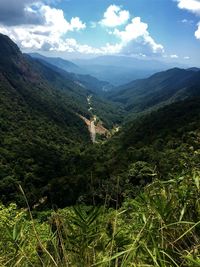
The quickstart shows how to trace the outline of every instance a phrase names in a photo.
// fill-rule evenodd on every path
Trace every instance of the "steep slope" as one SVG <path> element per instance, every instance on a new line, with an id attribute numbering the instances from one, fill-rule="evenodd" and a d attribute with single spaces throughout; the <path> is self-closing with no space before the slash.
<path id="1" fill-rule="evenodd" d="M 200 154 L 200 97 L 197 97 L 169 105 L 133 121 L 122 128 L 120 132 L 116 135 L 107 143 L 100 147 L 97 146 L 95 152 L 93 148 L 88 148 L 76 163 L 81 173 L 86 166 L 85 175 L 92 173 L 92 185 L 89 189 L 93 191 L 93 196 L 96 202 L 104 203 L 105 199 L 115 206 L 117 201 L 118 203 L 127 197 L 134 197 L 141 189 L 145 185 L 155 179 L 166 180 L 183 175 L 191 175 L 191 173 L 200 170 L 199 160 Z M 91 194 L 85 193 L 85 198 L 91 201 Z"/>
<path id="2" fill-rule="evenodd" d="M 48 181 L 62 175 L 66 172 L 67 160 L 64 155 L 67 155 L 71 150 L 75 150 L 85 143 L 90 143 L 90 137 L 87 128 L 85 124 L 78 114 L 89 116 L 86 97 L 89 92 L 58 74 L 47 68 L 24 57 L 16 45 L 6 36 L 0 34 L 0 122 L 1 126 L 0 137 L 1 146 L 0 183 L 0 191 L 1 199 L 7 201 L 10 199 L 17 198 L 17 183 L 21 183 L 29 192 L 29 196 L 33 194 L 32 201 L 36 200 L 41 191 L 35 189 L 38 187 L 47 186 Z"/>
<path id="3" fill-rule="evenodd" d="M 42 55 L 38 53 L 30 53 L 29 55 L 34 58 L 42 60 L 52 65 L 54 65 L 61 69 L 62 69 L 68 72 L 79 73 L 83 73 L 84 71 L 79 66 L 68 60 L 63 59 L 58 57 L 47 57 Z"/>
<path id="4" fill-rule="evenodd" d="M 85 117 L 89 119 L 91 115 L 88 104 L 87 97 L 93 93 L 68 77 L 68 73 L 59 69 L 55 70 L 47 65 L 33 59 L 28 56 L 22 54 L 17 46 L 6 36 L 0 34 L 0 144 L 0 192 L 1 200 L 6 202 L 15 200 L 19 203 L 25 201 L 17 191 L 19 182 L 26 192 L 31 204 L 35 203 L 42 197 L 50 194 L 52 182 L 61 179 L 67 186 L 65 201 L 69 204 L 75 201 L 81 193 L 85 191 L 87 184 L 77 176 L 72 175 L 76 170 L 74 155 L 79 155 L 85 146 L 92 145 L 87 126 L 81 116 Z M 93 94 L 93 104 L 95 113 L 103 122 L 105 117 L 105 123 L 111 127 L 115 120 L 119 120 L 119 111 L 107 101 L 105 101 Z"/>
<path id="5" fill-rule="evenodd" d="M 66 86 L 70 85 L 73 89 L 67 90 L 67 94 L 72 96 L 73 101 L 73 105 L 77 106 L 77 111 L 80 107 L 84 106 L 85 110 L 85 115 L 88 119 L 92 115 L 89 109 L 87 98 L 90 95 L 92 95 L 94 112 L 100 119 L 107 128 L 112 128 L 114 124 L 118 124 L 122 122 L 125 113 L 122 105 L 112 102 L 101 96 L 102 90 L 102 84 L 96 79 L 88 75 L 83 75 L 81 81 L 77 79 L 80 75 L 69 73 L 48 63 L 44 61 L 38 61 L 37 59 L 34 63 L 35 68 L 40 71 L 49 82 L 58 88 L 66 93 Z M 83 115 L 81 111 L 80 113 Z"/>
<path id="6" fill-rule="evenodd" d="M 163 72 L 157 73 L 147 79 L 139 80 L 134 81 L 126 85 L 122 86 L 118 88 L 113 92 L 108 95 L 108 99 L 116 102 L 123 103 L 127 111 L 131 113 L 136 113 L 146 111 L 156 107 L 156 108 L 173 102 L 185 99 L 189 97 L 196 96 L 200 95 L 200 71 L 191 69 L 187 70 L 175 68 Z"/>
<path id="7" fill-rule="evenodd" d="M 63 73 L 62 70 L 64 70 L 67 77 L 69 79 L 75 82 L 81 86 L 101 95 L 103 93 L 112 89 L 113 87 L 112 85 L 107 82 L 98 80 L 98 79 L 90 75 L 83 69 L 79 67 L 73 63 L 69 61 L 65 60 L 61 58 L 46 57 L 39 54 L 30 54 L 30 56 L 36 59 L 43 64 L 47 65 L 48 67 L 53 69 L 53 70 L 58 72 Z"/>
<path id="8" fill-rule="evenodd" d="M 3 202 L 15 201 L 23 206 L 24 199 L 17 190 L 19 183 L 23 188 L 32 207 L 41 200 L 46 200 L 48 206 L 55 204 L 60 207 L 73 204 L 80 201 L 91 204 L 93 200 L 97 203 L 105 203 L 105 198 L 112 205 L 119 203 L 127 196 L 132 196 L 143 186 L 154 178 L 163 179 L 169 179 L 171 175 L 191 174 L 192 170 L 199 170 L 200 140 L 199 130 L 200 126 L 200 100 L 198 96 L 199 71 L 176 69 L 157 74 L 148 79 L 154 98 L 159 92 L 162 96 L 162 102 L 156 101 L 165 104 L 174 97 L 176 101 L 186 99 L 172 104 L 131 122 L 126 125 L 110 140 L 101 144 L 89 145 L 91 141 L 86 126 L 80 116 L 91 117 L 88 107 L 87 99 L 91 92 L 69 79 L 64 71 L 56 71 L 46 65 L 22 55 L 17 46 L 5 36 L 0 35 L 0 98 L 1 104 L 0 115 L 0 195 Z M 101 114 L 110 112 L 111 117 L 115 116 L 116 107 L 113 108 L 93 94 L 91 103 L 95 113 L 100 110 Z M 133 82 L 138 83 L 143 82 L 146 88 L 136 87 L 136 96 L 142 89 L 143 100 L 147 87 L 146 80 Z M 164 94 L 166 87 L 169 93 Z M 175 97 L 178 93 L 182 97 Z M 139 108 L 137 112 L 145 109 Z"/>
<path id="9" fill-rule="evenodd" d="M 77 84 L 56 72 L 45 66 L 28 58 L 22 54 L 17 46 L 6 36 L 0 34 L 0 70 L 1 74 L 8 83 L 15 89 L 17 93 L 23 95 L 21 96 L 26 96 L 26 101 L 32 101 L 34 100 L 38 107 L 42 109 L 50 102 L 55 105 L 58 100 L 57 95 L 61 98 L 63 98 L 61 102 L 62 103 L 61 107 L 68 109 L 75 114 L 76 113 L 88 114 L 87 107 L 87 102 L 86 97 L 91 91 L 84 89 Z"/>

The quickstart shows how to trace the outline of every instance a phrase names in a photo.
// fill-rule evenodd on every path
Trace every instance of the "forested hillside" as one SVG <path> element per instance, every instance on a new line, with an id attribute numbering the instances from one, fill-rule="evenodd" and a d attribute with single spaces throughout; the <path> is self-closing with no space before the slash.
<path id="1" fill-rule="evenodd" d="M 200 103 L 200 99 L 196 98 L 170 105 L 148 115 L 135 120 L 130 124 L 126 125 L 125 129 L 118 133 L 108 142 L 103 145 L 97 144 L 83 151 L 75 162 L 78 167 L 75 172 L 75 176 L 82 176 L 82 179 L 88 179 L 89 189 L 89 196 L 85 191 L 85 196 L 86 200 L 91 201 L 91 190 L 93 190 L 96 201 L 102 203 L 106 197 L 108 202 L 112 205 L 117 201 L 122 201 L 129 196 L 134 196 L 138 189 L 155 179 L 166 180 L 178 175 L 189 174 L 193 171 L 199 170 L 199 151 Z M 91 186 L 91 178 L 92 180 L 92 189 Z"/>
<path id="2" fill-rule="evenodd" d="M 96 94 L 101 95 L 106 91 L 110 90 L 114 87 L 113 86 L 107 82 L 99 80 L 96 78 L 90 75 L 85 71 L 78 66 L 71 62 L 60 58 L 56 58 L 46 57 L 39 54 L 30 54 L 30 56 L 36 59 L 40 62 L 46 65 L 50 68 L 51 68 L 55 71 L 59 72 L 68 77 L 68 79 L 75 81 L 80 85 L 86 88 L 91 90 L 93 92 L 98 93 Z"/>
<path id="3" fill-rule="evenodd" d="M 1 232 L 1 241 L 0 245 L 2 253 L 1 262 L 8 266 L 26 266 L 27 262 L 37 266 L 93 266 L 162 266 L 175 266 L 193 267 L 199 266 L 199 219 L 200 214 L 199 197 L 199 188 L 200 126 L 200 99 L 192 99 L 169 106 L 133 122 L 125 132 L 121 132 L 105 145 L 96 144 L 81 151 L 72 152 L 65 163 L 68 165 L 67 176 L 48 182 L 48 187 L 43 187 L 43 198 L 33 206 L 29 207 L 32 201 L 29 187 L 20 188 L 19 192 L 30 209 L 28 213 L 24 210 L 20 210 L 13 204 L 6 206 L 1 205 L 0 212 L 2 219 L 0 226 Z M 78 205 L 62 209 L 57 209 L 73 203 Z M 50 210 L 49 203 L 53 204 L 54 211 Z M 7 224 L 7 232 L 2 230 Z M 8 260 L 10 265 L 5 264 Z"/>
<path id="4" fill-rule="evenodd" d="M 166 71 L 157 73 L 146 79 L 136 80 L 126 85 L 117 88 L 112 92 L 109 93 L 107 97 L 111 100 L 115 102 L 122 103 L 129 114 L 134 115 L 141 112 L 147 112 L 153 109 L 158 108 L 171 103 L 183 100 L 189 97 L 194 97 L 200 95 L 200 74 L 199 69 L 195 68 L 185 69 L 174 68 Z"/>
<path id="5" fill-rule="evenodd" d="M 94 91 L 76 81 L 75 76 L 57 68 L 22 54 L 17 46 L 6 36 L 0 34 L 0 203 L 0 266 L 11 267 L 43 266 L 48 267 L 90 267 L 95 266 L 110 267 L 114 266 L 131 267 L 153 266 L 158 267 L 198 267 L 200 263 L 200 197 L 200 71 L 195 68 L 186 70 L 174 69 L 156 74 L 145 80 L 137 80 L 111 93 L 107 93 L 100 98 Z M 91 116 L 108 128 L 109 138 L 92 143 L 87 126 L 82 118 L 90 119 Z"/>
<path id="6" fill-rule="evenodd" d="M 95 195 L 97 202 L 101 203 L 109 192 L 111 200 L 117 191 L 112 187 L 120 176 L 121 189 L 119 196 L 122 202 L 126 188 L 150 182 L 153 177 L 166 179 L 173 175 L 181 174 L 185 170 L 191 171 L 197 164 L 198 152 L 191 156 L 193 135 L 198 139 L 199 115 L 199 98 L 193 98 L 173 104 L 124 125 L 121 131 L 113 136 L 110 141 L 103 143 L 91 144 L 88 129 L 79 115 L 90 118 L 91 114 L 88 108 L 87 97 L 91 92 L 79 86 L 72 80 L 67 78 L 68 74 L 63 71 L 55 70 L 22 55 L 17 46 L 5 36 L 1 35 L 1 137 L 1 200 L 6 201 L 18 198 L 17 184 L 21 183 L 25 187 L 33 204 L 43 197 L 48 197 L 47 206 L 54 204 L 63 206 L 74 203 L 80 198 L 91 204 L 91 189 Z M 156 74 L 145 81 L 136 81 L 138 89 L 122 91 L 140 94 L 152 94 L 153 87 L 155 96 L 166 97 L 181 91 L 180 99 L 199 94 L 199 70 L 183 70 L 176 69 Z M 112 122 L 121 122 L 125 113 L 122 105 L 117 108 L 93 94 L 93 112 L 103 118 L 107 125 L 112 125 Z M 147 177 L 142 177 L 143 168 L 151 173 Z M 150 90 L 145 87 L 139 88 L 140 83 L 149 85 Z M 133 177 L 128 177 L 131 170 L 136 172 Z M 140 105 L 144 105 L 144 100 L 140 100 Z M 128 102 L 134 101 L 130 96 Z M 174 82 L 171 92 L 169 88 Z M 184 86 L 185 90 L 178 90 Z M 153 86 L 157 85 L 158 90 Z"/>
<path id="7" fill-rule="evenodd" d="M 67 73 L 62 73 L 54 71 L 50 68 L 23 55 L 15 44 L 6 36 L 0 34 L 0 67 L 1 121 L 1 179 L 0 184 L 1 200 L 6 201 L 15 199 L 18 194 L 17 189 L 17 184 L 21 183 L 27 188 L 30 193 L 30 198 L 33 202 L 37 201 L 39 196 L 43 196 L 43 191 L 47 186 L 48 182 L 59 177 L 65 176 L 69 172 L 68 160 L 69 162 L 74 151 L 79 151 L 84 144 L 91 142 L 87 127 L 79 115 L 89 118 L 91 116 L 88 105 L 87 98 L 91 91 L 78 85 L 75 81 L 67 78 Z M 113 122 L 121 120 L 120 112 L 115 112 L 116 107 L 111 105 L 94 95 L 93 98 L 96 114 L 101 117 L 105 118 L 105 124 L 112 127 Z M 72 202 L 76 199 L 77 195 L 73 193 Z M 70 186 L 70 181 L 67 180 Z"/>

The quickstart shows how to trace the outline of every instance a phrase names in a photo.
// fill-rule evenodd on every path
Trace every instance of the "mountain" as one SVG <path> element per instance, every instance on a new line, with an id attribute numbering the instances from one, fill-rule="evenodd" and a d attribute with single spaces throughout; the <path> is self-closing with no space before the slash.
<path id="1" fill-rule="evenodd" d="M 110 83 L 103 81 L 99 80 L 96 78 L 90 75 L 83 69 L 71 62 L 60 58 L 46 57 L 41 55 L 37 53 L 28 54 L 43 64 L 48 66 L 48 67 L 53 69 L 53 70 L 58 72 L 63 73 L 61 70 L 65 70 L 65 76 L 69 79 L 73 81 L 74 81 L 81 86 L 86 88 L 100 95 L 107 91 L 111 90 L 113 87 Z"/>
<path id="2" fill-rule="evenodd" d="M 144 69 L 149 69 L 153 70 L 162 68 L 166 68 L 169 66 L 159 61 L 153 60 L 148 60 L 140 59 L 132 57 L 124 56 L 100 56 L 98 57 L 97 57 L 89 59 L 81 59 L 73 60 L 71 61 L 76 62 L 80 65 L 84 64 L 85 65 L 91 65 L 110 66 L 119 66 L 123 67 L 136 68 L 141 70 Z"/>
<path id="3" fill-rule="evenodd" d="M 170 103 L 179 101 L 190 97 L 199 96 L 200 94 L 200 72 L 196 69 L 184 69 L 174 68 L 169 70 L 157 73 L 146 79 L 137 80 L 117 88 L 114 92 L 110 92 L 108 95 L 108 99 L 119 103 L 123 104 L 128 112 L 132 114 L 150 110 Z"/>
<path id="4" fill-rule="evenodd" d="M 107 148 L 107 151 L 112 151 L 111 156 L 112 160 L 109 167 L 112 171 L 113 176 L 121 175 L 123 178 L 128 180 L 133 186 L 138 185 L 143 185 L 152 181 L 152 179 L 167 180 L 175 176 L 193 172 L 194 170 L 199 168 L 199 152 L 200 147 L 199 142 L 200 130 L 200 97 L 196 97 L 174 103 L 173 103 L 132 121 L 126 125 L 119 135 L 113 142 L 110 149 Z M 124 190 L 129 187 L 125 186 Z"/>
<path id="5" fill-rule="evenodd" d="M 87 112 L 86 118 L 92 116 L 91 112 L 89 109 L 88 102 L 86 101 L 88 96 L 92 96 L 92 101 L 93 111 L 99 118 L 107 128 L 112 128 L 113 124 L 118 124 L 122 121 L 124 114 L 124 110 L 122 105 L 112 102 L 104 98 L 104 94 L 108 91 L 103 91 L 102 88 L 107 88 L 111 86 L 106 82 L 102 82 L 93 77 L 89 75 L 80 75 L 72 73 L 69 73 L 55 66 L 50 64 L 45 61 L 36 59 L 33 64 L 37 64 L 37 69 L 42 73 L 43 73 L 47 80 L 55 84 L 55 86 L 61 89 L 67 85 L 71 84 L 71 86 L 79 89 L 79 93 L 82 97 L 81 103 L 77 100 L 81 97 L 73 96 L 74 105 L 78 104 L 78 105 L 86 107 L 87 104 Z M 71 90 L 67 92 L 71 94 L 75 91 Z"/>
<path id="6" fill-rule="evenodd" d="M 144 60 L 126 56 L 102 56 L 98 57 L 85 60 L 81 59 L 71 60 L 92 75 L 99 79 L 107 81 L 117 86 L 130 82 L 136 79 L 146 78 L 155 73 L 162 70 L 166 70 L 172 67 L 173 65 L 154 60 Z"/>
<path id="7" fill-rule="evenodd" d="M 62 177 L 69 186 L 68 201 L 74 201 L 80 193 L 71 190 L 74 183 L 79 184 L 82 191 L 86 189 L 77 176 L 72 180 L 67 174 L 74 171 L 70 169 L 70 162 L 74 162 L 73 153 L 80 153 L 84 146 L 89 146 L 91 142 L 87 126 L 80 116 L 83 116 L 89 119 L 91 115 L 88 104 L 87 97 L 93 93 L 91 91 L 81 86 L 76 82 L 68 78 L 68 74 L 65 72 L 56 71 L 40 62 L 22 54 L 16 44 L 11 41 L 7 36 L 0 34 L 0 146 L 0 190 L 1 200 L 7 202 L 14 199 L 19 203 L 23 201 L 17 191 L 18 183 L 27 191 L 27 195 L 31 203 L 37 201 L 45 193 L 49 192 L 49 188 L 52 180 L 56 180 Z M 118 110 L 107 102 L 94 95 L 92 103 L 95 108 L 95 113 L 104 123 L 104 115 L 106 123 L 112 125 L 113 113 L 117 121 L 119 119 Z"/>
<path id="8" fill-rule="evenodd" d="M 22 54 L 17 46 L 6 36 L 0 35 L 0 160 L 0 198 L 3 203 L 7 203 L 15 201 L 18 205 L 25 206 L 24 198 L 18 190 L 20 184 L 24 190 L 31 208 L 44 200 L 43 208 L 55 205 L 62 207 L 80 202 L 102 204 L 115 207 L 121 204 L 126 197 L 135 197 L 138 191 L 153 179 L 165 180 L 180 175 L 189 175 L 199 167 L 199 110 L 200 106 L 199 93 L 199 72 L 195 69 L 185 70 L 177 68 L 155 74 L 147 79 L 135 81 L 121 88 L 115 93 L 107 93 L 107 97 L 119 104 L 113 105 L 89 90 L 78 84 L 65 71 Z M 116 123 L 124 122 L 121 128 L 112 129 L 110 140 L 92 144 L 87 128 L 81 116 L 88 119 L 95 114 L 97 120 L 111 127 Z M 125 114 L 141 113 L 139 117 L 125 122 Z M 140 116 L 142 111 L 149 112 Z M 92 114 L 88 102 L 93 109 Z M 126 108 L 125 113 L 122 106 Z"/>
<path id="9" fill-rule="evenodd" d="M 71 169 L 77 168 L 77 175 L 83 179 L 86 177 L 91 177 L 92 181 L 88 178 L 88 188 L 81 197 L 87 203 L 105 204 L 105 198 L 108 204 L 115 207 L 116 202 L 121 203 L 127 198 L 135 198 L 145 185 L 154 181 L 169 180 L 173 177 L 177 177 L 189 175 L 194 171 L 199 170 L 200 142 L 200 97 L 196 97 L 168 105 L 150 113 L 135 119 L 127 123 L 107 142 L 99 146 L 89 147 L 80 155 L 75 155 L 74 167 Z M 58 181 L 54 181 L 55 186 L 52 190 L 52 197 L 55 202 L 59 203 L 59 199 L 64 201 L 64 197 L 66 185 L 63 186 L 63 180 Z"/>
<path id="10" fill-rule="evenodd" d="M 115 177 L 121 174 L 124 180 L 129 175 L 131 166 L 133 166 L 137 161 L 141 172 L 138 176 L 135 169 L 135 176 L 132 172 L 132 183 L 137 185 L 138 180 L 136 179 L 145 178 L 141 176 L 156 170 L 157 178 L 166 180 L 173 173 L 189 172 L 193 169 L 198 168 L 199 164 L 199 159 L 200 145 L 199 141 L 200 133 L 200 96 L 173 103 L 143 116 L 144 117 L 137 118 L 124 125 L 124 126 L 117 136 L 115 136 L 105 149 L 110 156 L 105 161 L 108 162 L 107 169 L 110 173 L 110 177 Z M 102 173 L 102 178 L 106 175 Z M 148 178 L 152 179 L 150 174 Z"/>
<path id="11" fill-rule="evenodd" d="M 29 55 L 34 58 L 39 59 L 40 59 L 49 63 L 50 64 L 57 66 L 59 68 L 64 70 L 68 72 L 79 73 L 83 73 L 84 71 L 79 66 L 75 64 L 70 61 L 57 57 L 47 57 L 42 55 L 38 53 L 30 53 Z"/>

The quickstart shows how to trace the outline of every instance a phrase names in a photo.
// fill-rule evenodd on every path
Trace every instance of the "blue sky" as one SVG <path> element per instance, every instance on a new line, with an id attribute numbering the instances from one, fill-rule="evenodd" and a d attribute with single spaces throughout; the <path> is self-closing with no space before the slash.
<path id="1" fill-rule="evenodd" d="M 169 62 L 175 62 L 199 66 L 200 58 L 200 0 L 86 0 L 43 0 L 39 1 L 27 0 L 0 0 L 0 32 L 8 35 L 17 43 L 24 52 L 38 52 L 50 56 L 60 56 L 65 58 L 90 57 L 102 55 L 123 55 L 146 59 L 156 59 Z"/>

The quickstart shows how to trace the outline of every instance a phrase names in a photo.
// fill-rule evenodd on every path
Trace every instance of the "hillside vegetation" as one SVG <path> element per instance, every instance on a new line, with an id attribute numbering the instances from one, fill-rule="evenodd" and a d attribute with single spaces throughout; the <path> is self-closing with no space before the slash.
<path id="1" fill-rule="evenodd" d="M 117 88 L 114 90 L 108 93 L 107 98 L 112 101 L 120 103 L 124 105 L 125 109 L 129 114 L 129 118 L 134 117 L 141 112 L 146 113 L 152 110 L 158 109 L 160 107 L 192 97 L 200 96 L 200 73 L 199 69 L 195 68 L 185 69 L 174 68 L 169 70 L 157 73 L 146 79 L 137 80 L 130 83 Z"/>
<path id="2" fill-rule="evenodd" d="M 67 74 L 54 71 L 50 68 L 23 55 L 15 44 L 6 36 L 0 35 L 0 96 L 1 101 L 0 118 L 1 125 L 0 138 L 1 145 L 0 190 L 1 200 L 6 202 L 12 200 L 21 201 L 18 197 L 18 193 L 16 185 L 20 182 L 29 192 L 32 204 L 49 191 L 48 183 L 52 181 L 66 176 L 66 174 L 71 172 L 68 162 L 73 161 L 73 153 L 81 152 L 82 146 L 91 143 L 89 133 L 86 125 L 79 115 L 90 118 L 91 114 L 88 110 L 87 96 L 92 93 L 91 91 L 78 85 L 76 82 L 68 78 Z M 120 121 L 120 111 L 115 113 L 116 107 L 108 104 L 94 95 L 93 99 L 96 113 L 100 118 L 105 117 L 105 125 L 111 128 L 114 121 Z M 68 199 L 69 203 L 74 202 L 78 197 L 73 189 Z M 67 180 L 70 190 L 73 186 L 74 181 Z M 81 180 L 79 183 L 84 184 Z"/>
<path id="3" fill-rule="evenodd" d="M 0 34 L 0 197 L 0 266 L 5 267 L 54 267 L 90 267 L 94 266 L 111 267 L 142 267 L 146 266 L 165 267 L 200 267 L 200 116 L 199 69 L 185 70 L 175 69 L 153 75 L 148 79 L 131 83 L 130 88 L 124 89 L 108 94 L 109 100 L 99 96 L 86 87 L 81 86 L 68 73 L 23 55 L 15 44 L 6 36 Z M 109 128 L 111 138 L 92 144 L 88 130 L 80 115 L 89 119 L 93 114 Z M 92 95 L 91 99 L 92 115 L 88 105 L 87 98 Z M 116 124 L 120 124 L 119 128 L 112 129 Z"/>

